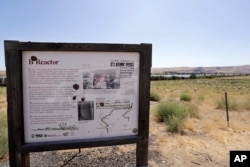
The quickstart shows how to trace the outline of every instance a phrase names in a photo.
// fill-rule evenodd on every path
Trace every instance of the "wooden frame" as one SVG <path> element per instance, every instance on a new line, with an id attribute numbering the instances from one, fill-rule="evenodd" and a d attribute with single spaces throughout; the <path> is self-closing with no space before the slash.
<path id="1" fill-rule="evenodd" d="M 106 146 L 136 143 L 136 166 L 147 166 L 148 164 L 149 116 L 149 105 L 150 83 L 150 74 L 152 54 L 152 44 L 102 44 L 80 43 L 51 43 L 29 42 L 10 41 L 4 41 L 7 81 L 8 120 L 9 148 L 9 154 L 10 166 L 13 167 L 22 166 L 29 167 L 30 165 L 29 153 L 32 152 L 46 151 L 67 149 Z M 137 136 L 114 137 L 95 139 L 74 140 L 64 141 L 33 143 L 25 143 L 24 138 L 23 102 L 22 67 L 22 51 L 84 51 L 107 52 L 138 52 L 140 56 L 139 83 L 139 116 L 138 124 L 139 129 Z"/>

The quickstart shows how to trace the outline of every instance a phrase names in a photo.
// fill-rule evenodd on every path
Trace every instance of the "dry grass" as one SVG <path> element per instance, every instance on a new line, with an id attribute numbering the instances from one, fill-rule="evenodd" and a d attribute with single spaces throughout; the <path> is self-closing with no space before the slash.
<path id="1" fill-rule="evenodd" d="M 194 121 L 194 119 L 188 119 L 185 124 L 184 126 L 186 127 L 184 128 L 191 132 L 195 132 L 197 128 L 197 124 L 196 126 L 197 122 Z"/>
<path id="2" fill-rule="evenodd" d="M 5 111 L 7 111 L 7 107 L 6 94 L 6 87 L 0 87 L 0 112 Z"/>
<path id="3" fill-rule="evenodd" d="M 8 150 L 8 144 L 7 129 L 7 113 L 5 112 L 0 112 L 0 135 L 1 133 L 0 138 L 0 161 L 3 157 L 4 159 Z"/>
<path id="4" fill-rule="evenodd" d="M 0 71 L 0 76 L 6 76 L 6 72 L 4 71 Z"/>
<path id="5" fill-rule="evenodd" d="M 6 92 L 6 88 L 4 87 L 0 87 L 0 160 L 6 157 L 6 154 L 8 150 L 8 145 L 7 128 L 7 109 Z"/>
<path id="6" fill-rule="evenodd" d="M 7 110 L 7 102 L 1 102 L 0 105 L 0 112 L 6 112 Z"/>
<path id="7" fill-rule="evenodd" d="M 151 116 L 150 129 L 150 137 L 152 134 L 155 143 L 157 143 L 158 147 L 162 152 L 169 159 L 169 163 L 173 166 L 194 166 L 190 161 L 198 162 L 202 166 L 228 166 L 230 150 L 250 150 L 250 145 L 249 141 L 250 135 L 250 126 L 249 122 L 250 118 L 250 109 L 246 106 L 250 103 L 249 93 L 250 95 L 250 77 L 245 77 L 237 78 L 217 79 L 180 80 L 170 81 L 155 81 L 151 82 L 151 89 L 158 93 L 162 98 L 161 102 L 168 101 L 179 101 L 180 94 L 183 92 L 187 92 L 191 95 L 192 99 L 191 103 L 197 107 L 199 111 L 197 117 L 192 117 L 188 118 L 184 126 L 184 134 L 172 134 L 167 131 L 165 125 L 155 121 L 154 116 Z M 215 99 L 219 99 L 225 95 L 227 91 L 229 99 L 238 99 L 233 101 L 238 105 L 238 109 L 229 111 L 229 127 L 227 126 L 226 111 L 223 109 L 216 109 Z M 151 113 L 154 113 L 156 103 L 151 105 Z"/>

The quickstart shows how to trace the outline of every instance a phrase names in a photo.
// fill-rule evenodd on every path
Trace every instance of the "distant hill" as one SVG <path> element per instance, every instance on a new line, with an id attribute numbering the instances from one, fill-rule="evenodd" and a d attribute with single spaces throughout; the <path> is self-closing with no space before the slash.
<path id="1" fill-rule="evenodd" d="M 244 65 L 240 66 L 227 66 L 209 67 L 183 67 L 165 68 L 152 68 L 151 70 L 152 74 L 172 73 L 235 73 L 250 74 L 250 65 Z"/>
<path id="2" fill-rule="evenodd" d="M 243 65 L 241 66 L 226 66 L 208 67 L 183 67 L 165 68 L 152 68 L 151 70 L 152 74 L 172 73 L 234 73 L 238 74 L 239 73 L 246 74 L 250 74 L 250 65 Z M 4 71 L 0 71 L 0 76 L 5 76 L 6 74 L 6 72 Z"/>

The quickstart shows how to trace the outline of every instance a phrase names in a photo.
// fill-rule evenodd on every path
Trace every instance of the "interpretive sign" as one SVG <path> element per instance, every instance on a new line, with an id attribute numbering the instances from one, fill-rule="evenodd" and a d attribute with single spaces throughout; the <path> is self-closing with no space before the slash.
<path id="1" fill-rule="evenodd" d="M 16 167 L 21 166 L 27 167 L 30 166 L 29 153 L 33 152 L 104 146 L 136 143 L 136 166 L 147 166 L 148 162 L 149 106 L 150 76 L 152 53 L 152 44 L 100 44 L 78 43 L 50 43 L 32 42 L 4 41 L 5 47 L 5 51 L 7 82 L 8 120 L 9 148 L 10 166 Z"/>
<path id="2" fill-rule="evenodd" d="M 34 142 L 65 140 L 95 138 L 134 135 L 138 135 L 138 130 L 139 70 L 139 53 L 131 52 L 79 52 L 25 51 L 22 53 L 23 79 L 23 94 L 24 116 L 24 122 L 25 142 L 29 143 Z"/>

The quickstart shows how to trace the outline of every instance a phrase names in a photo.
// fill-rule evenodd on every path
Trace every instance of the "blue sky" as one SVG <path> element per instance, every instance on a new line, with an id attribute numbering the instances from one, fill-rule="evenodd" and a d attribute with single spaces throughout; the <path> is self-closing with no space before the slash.
<path id="1" fill-rule="evenodd" d="M 188 66 L 192 67 L 199 66 L 220 66 L 243 65 L 250 64 L 250 0 L 17 0 L 13 1 L 5 0 L 0 0 L 0 70 L 5 70 L 3 40 L 12 40 L 42 42 L 105 43 L 128 43 L 132 44 L 147 43 L 153 43 L 153 67 L 175 67 Z"/>

